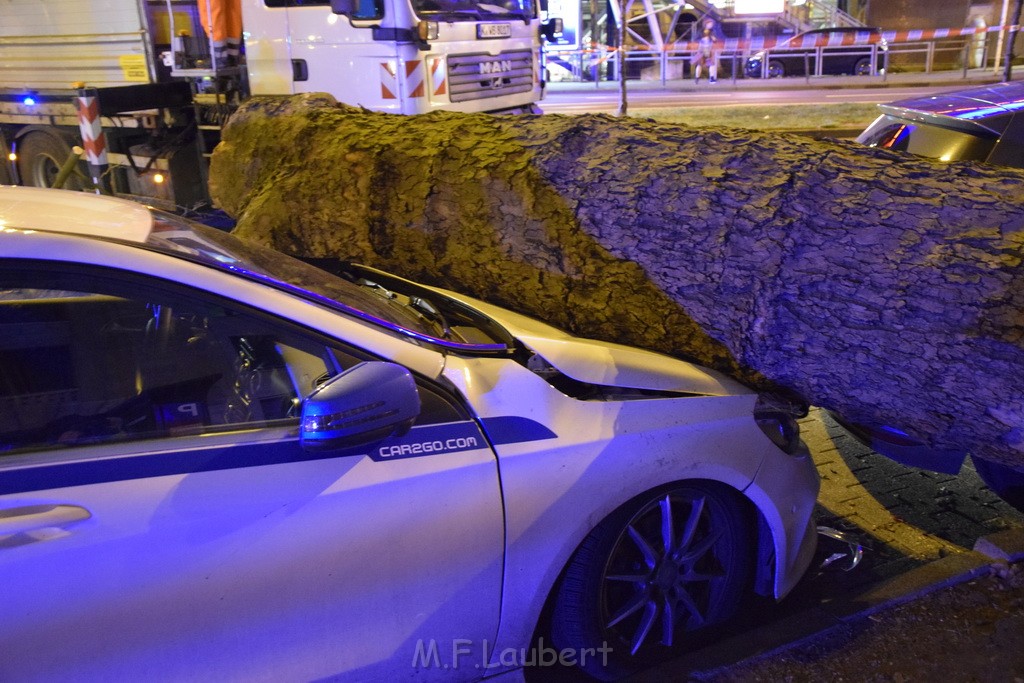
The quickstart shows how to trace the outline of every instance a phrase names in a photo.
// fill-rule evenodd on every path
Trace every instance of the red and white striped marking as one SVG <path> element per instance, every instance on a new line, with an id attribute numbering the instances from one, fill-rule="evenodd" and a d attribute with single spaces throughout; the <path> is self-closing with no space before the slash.
<path id="1" fill-rule="evenodd" d="M 404 67 L 401 71 L 404 79 L 405 88 L 409 98 L 420 98 L 426 94 L 421 60 L 411 60 L 404 63 Z M 398 99 L 399 87 L 398 70 L 394 62 L 380 62 L 381 90 L 382 100 L 393 100 Z"/>
<path id="2" fill-rule="evenodd" d="M 398 85 L 395 64 L 391 62 L 380 63 L 381 89 L 382 100 L 393 100 L 398 98 Z"/>
<path id="3" fill-rule="evenodd" d="M 81 136 L 89 165 L 103 166 L 108 164 L 106 139 L 101 126 L 98 102 L 97 96 L 81 96 L 76 99 Z"/>
<path id="4" fill-rule="evenodd" d="M 417 98 L 424 97 L 426 93 L 426 88 L 424 80 L 424 74 L 421 60 L 411 60 L 405 63 L 405 69 L 406 89 L 409 98 Z"/>
<path id="5" fill-rule="evenodd" d="M 447 94 L 447 71 L 444 57 L 433 57 L 430 59 L 431 69 L 431 78 L 433 94 L 434 97 L 443 96 Z"/>

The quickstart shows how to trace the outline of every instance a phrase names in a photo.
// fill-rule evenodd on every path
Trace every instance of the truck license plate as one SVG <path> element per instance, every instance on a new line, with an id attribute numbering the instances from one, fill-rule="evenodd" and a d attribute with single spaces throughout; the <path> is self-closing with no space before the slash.
<path id="1" fill-rule="evenodd" d="M 502 38 L 511 36 L 511 24 L 507 23 L 491 23 L 487 24 L 478 24 L 478 38 Z"/>

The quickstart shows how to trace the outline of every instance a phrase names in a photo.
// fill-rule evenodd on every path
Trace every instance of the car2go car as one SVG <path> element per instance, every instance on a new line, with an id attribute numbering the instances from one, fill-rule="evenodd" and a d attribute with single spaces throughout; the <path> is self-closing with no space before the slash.
<path id="1" fill-rule="evenodd" d="M 0 605 L 0 677 L 7 680 L 254 679 L 458 680 L 515 670 L 532 660 L 531 642 L 599 676 L 615 676 L 686 642 L 692 633 L 730 616 L 752 589 L 779 599 L 794 586 L 814 554 L 817 475 L 790 415 L 726 377 L 658 354 L 577 338 L 501 308 L 354 266 L 337 275 L 179 218 L 124 201 L 55 190 L 0 187 Z"/>

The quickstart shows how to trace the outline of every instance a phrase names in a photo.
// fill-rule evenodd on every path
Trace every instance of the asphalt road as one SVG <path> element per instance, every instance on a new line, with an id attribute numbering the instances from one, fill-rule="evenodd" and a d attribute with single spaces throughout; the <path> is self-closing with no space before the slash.
<path id="1" fill-rule="evenodd" d="M 705 88 L 675 91 L 661 90 L 627 90 L 627 101 L 630 108 L 640 110 L 644 109 L 677 108 L 691 106 L 788 105 L 834 103 L 878 103 L 934 93 L 949 86 L 899 87 L 880 89 L 853 88 L 828 91 L 792 90 L 766 91 L 735 90 L 718 89 L 716 84 Z M 607 90 L 553 90 L 546 95 L 541 107 L 547 113 L 612 113 L 618 105 L 620 93 Z"/>

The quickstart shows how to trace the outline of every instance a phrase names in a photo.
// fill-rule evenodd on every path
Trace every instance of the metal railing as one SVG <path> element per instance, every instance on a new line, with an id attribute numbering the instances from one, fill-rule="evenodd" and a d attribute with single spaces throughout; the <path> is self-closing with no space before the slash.
<path id="1" fill-rule="evenodd" d="M 998 57 L 994 48 L 995 34 L 989 33 L 982 38 L 967 36 L 889 43 L 884 52 L 878 43 L 864 44 L 863 49 L 852 54 L 869 58 L 873 69 L 864 77 L 885 79 L 886 75 L 894 70 L 930 73 L 937 71 L 963 71 L 966 77 L 968 68 L 992 66 L 992 61 Z M 670 43 L 660 49 L 650 46 L 631 46 L 623 52 L 626 80 L 658 80 L 664 83 L 684 80 L 693 68 L 694 47 L 688 44 Z M 569 51 L 548 50 L 545 57 L 550 73 L 554 66 L 561 76 L 552 80 L 583 82 L 620 79 L 613 71 L 617 48 L 597 45 L 592 47 Z M 824 75 L 822 67 L 832 48 L 826 47 L 798 50 L 781 48 L 766 50 L 768 56 L 761 61 L 765 71 L 771 54 L 802 53 L 806 59 L 803 79 L 808 80 Z M 724 49 L 719 52 L 720 77 L 724 80 L 743 78 L 746 62 L 756 50 L 746 47 L 735 49 Z M 848 56 L 850 47 L 845 47 Z"/>

